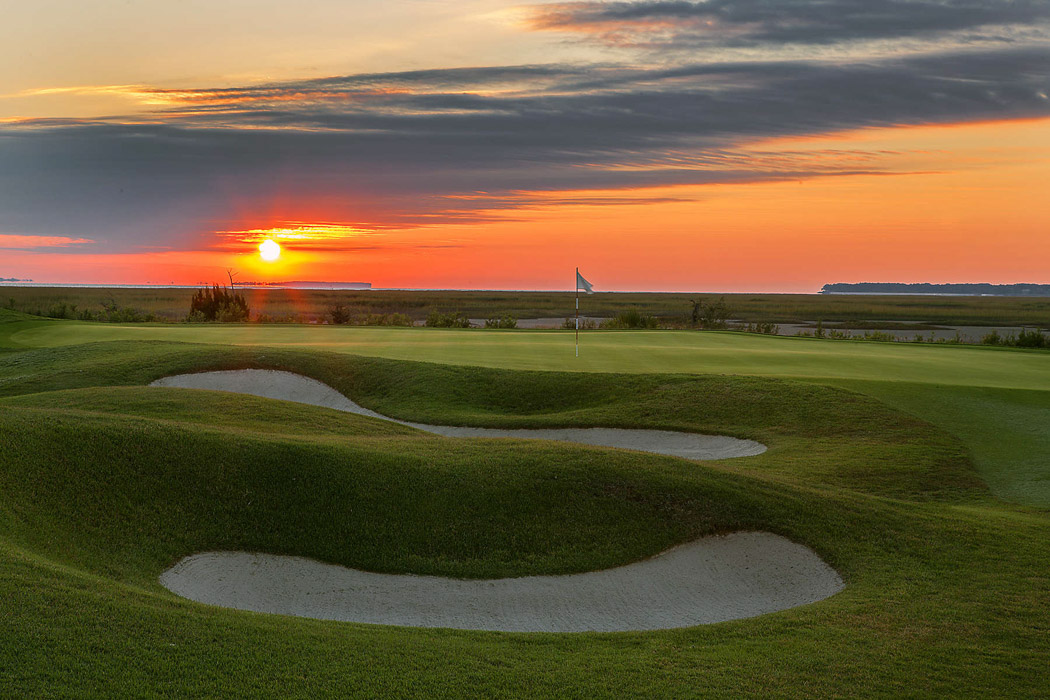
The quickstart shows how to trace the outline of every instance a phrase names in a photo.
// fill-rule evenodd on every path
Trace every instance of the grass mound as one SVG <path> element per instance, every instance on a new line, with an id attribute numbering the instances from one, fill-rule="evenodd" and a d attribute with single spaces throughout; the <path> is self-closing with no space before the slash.
<path id="1" fill-rule="evenodd" d="M 164 694 L 559 695 L 568 686 L 590 696 L 722 694 L 914 693 L 917 677 L 930 694 L 1037 692 L 1046 680 L 1031 672 L 1046 655 L 1050 564 L 1045 547 L 1050 521 L 1044 513 L 998 503 L 987 493 L 959 439 L 928 423 L 849 391 L 774 379 L 661 375 L 571 375 L 452 367 L 282 349 L 120 342 L 0 355 L 0 595 L 5 602 L 5 629 L 0 635 L 0 677 L 11 694 Z M 599 635 L 523 635 L 373 627 L 243 613 L 193 604 L 162 590 L 155 577 L 182 556 L 205 550 L 234 549 L 298 555 L 374 571 L 477 578 L 576 572 L 625 564 L 708 533 L 764 529 L 810 546 L 843 575 L 848 588 L 827 601 L 769 616 L 677 631 Z M 717 432 L 763 440 L 771 449 L 759 457 L 702 464 L 652 455 L 533 441 L 446 439 L 358 416 L 251 397 L 142 386 L 162 375 L 249 367 L 296 371 L 329 384 L 369 407 L 400 418 L 511 427 L 603 425 Z"/>

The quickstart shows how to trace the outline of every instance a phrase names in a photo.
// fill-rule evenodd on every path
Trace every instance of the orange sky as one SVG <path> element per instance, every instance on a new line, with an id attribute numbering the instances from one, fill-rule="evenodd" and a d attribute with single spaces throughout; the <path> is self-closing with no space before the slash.
<path id="1" fill-rule="evenodd" d="M 1050 282 L 1045 261 L 1050 259 L 1050 207 L 1046 183 L 1050 181 L 1050 119 L 965 125 L 866 130 L 818 138 L 767 140 L 750 145 L 756 159 L 787 152 L 824 158 L 872 158 L 890 174 L 814 177 L 802 181 L 651 188 L 630 191 L 634 197 L 683 200 L 648 204 L 542 206 L 495 213 L 507 221 L 361 232 L 319 223 L 317 233 L 301 223 L 253 220 L 255 228 L 286 227 L 277 233 L 213 234 L 214 244 L 230 249 L 95 255 L 71 252 L 40 253 L 3 250 L 3 266 L 40 282 L 192 284 L 221 280 L 230 266 L 242 281 L 318 280 L 371 282 L 376 287 L 497 288 L 554 289 L 571 287 L 571 271 L 578 264 L 601 290 L 815 291 L 826 282 L 874 280 L 1026 282 Z M 266 236 L 283 246 L 282 258 L 272 264 L 262 261 L 255 246 Z M 572 192 L 575 198 L 623 197 L 619 191 Z M 300 222 L 311 222 L 310 210 L 294 210 L 289 211 Z M 557 192 L 537 195 L 540 201 L 566 196 Z"/>
<path id="2" fill-rule="evenodd" d="M 1050 189 L 1050 4 L 907 2 L 713 0 L 704 3 L 453 0 L 448 2 L 320 0 L 301 7 L 274 0 L 191 3 L 96 3 L 56 0 L 12 6 L 0 24 L 0 276 L 43 283 L 192 284 L 222 281 L 231 268 L 239 281 L 325 280 L 371 282 L 375 287 L 566 289 L 577 265 L 599 289 L 816 292 L 825 282 L 1050 282 Z M 283 246 L 278 261 L 262 261 L 257 245 L 269 237 Z"/>

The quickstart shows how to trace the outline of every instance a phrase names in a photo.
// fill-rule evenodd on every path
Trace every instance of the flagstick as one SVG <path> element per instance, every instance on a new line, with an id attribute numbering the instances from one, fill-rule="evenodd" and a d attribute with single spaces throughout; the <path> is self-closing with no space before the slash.
<path id="1" fill-rule="evenodd" d="M 578 266 L 576 269 L 576 300 L 575 304 L 576 308 L 575 330 L 576 344 L 576 357 L 578 357 L 579 345 L 579 279 Z"/>

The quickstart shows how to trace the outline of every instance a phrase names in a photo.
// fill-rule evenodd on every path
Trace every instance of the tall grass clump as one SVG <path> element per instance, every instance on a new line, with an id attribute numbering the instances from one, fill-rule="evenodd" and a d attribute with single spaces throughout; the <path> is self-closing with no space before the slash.
<path id="1" fill-rule="evenodd" d="M 351 323 L 352 315 L 348 306 L 340 303 L 337 303 L 330 306 L 328 310 L 328 315 L 332 324 L 341 325 Z"/>
<path id="2" fill-rule="evenodd" d="M 657 317 L 646 314 L 642 314 L 638 309 L 630 309 L 620 313 L 613 318 L 602 322 L 600 327 L 604 329 L 654 329 L 659 328 L 659 323 Z"/>
<path id="3" fill-rule="evenodd" d="M 779 325 L 771 322 L 761 322 L 757 323 L 748 323 L 745 325 L 737 326 L 738 329 L 749 333 L 754 333 L 774 335 L 778 335 L 780 330 Z"/>
<path id="4" fill-rule="evenodd" d="M 111 299 L 102 302 L 100 310 L 82 309 L 76 304 L 68 304 L 64 302 L 54 303 L 46 309 L 38 309 L 28 312 L 33 315 L 57 319 L 121 323 L 153 322 L 158 320 L 157 315 L 129 306 L 121 306 Z"/>
<path id="5" fill-rule="evenodd" d="M 723 295 L 718 301 L 706 303 L 704 299 L 700 298 L 690 301 L 692 306 L 690 315 L 690 319 L 693 326 L 703 329 L 727 329 L 727 320 L 730 314 L 729 308 Z"/>
<path id="6" fill-rule="evenodd" d="M 190 312 L 187 320 L 191 322 L 244 322 L 248 320 L 250 311 L 246 298 L 235 290 L 215 283 L 212 287 L 205 287 L 197 290 L 192 298 Z"/>
<path id="7" fill-rule="evenodd" d="M 1045 336 L 1039 329 L 1026 329 L 1024 327 L 1018 335 L 1001 335 L 995 330 L 984 336 L 981 342 L 985 345 L 1004 346 L 1028 348 L 1045 348 L 1050 347 L 1050 337 Z"/>
<path id="8" fill-rule="evenodd" d="M 454 312 L 444 313 L 437 311 L 432 311 L 427 317 L 425 325 L 429 327 L 454 328 L 468 328 L 471 326 L 469 318 L 460 312 Z"/>
<path id="9" fill-rule="evenodd" d="M 495 316 L 490 318 L 485 321 L 485 328 L 495 328 L 512 329 L 517 327 L 517 319 L 511 315 L 506 315 L 502 316 Z"/>
<path id="10" fill-rule="evenodd" d="M 412 318 L 406 314 L 402 313 L 372 313 L 364 316 L 357 320 L 358 325 L 371 326 L 413 326 L 414 322 Z"/>

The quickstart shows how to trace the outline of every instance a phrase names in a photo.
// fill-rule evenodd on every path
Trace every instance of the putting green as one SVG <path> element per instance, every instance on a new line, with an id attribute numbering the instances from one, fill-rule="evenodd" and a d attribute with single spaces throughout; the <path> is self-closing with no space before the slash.
<path id="1" fill-rule="evenodd" d="M 238 345 L 308 348 L 387 358 L 498 368 L 590 372 L 665 373 L 717 373 L 819 379 L 850 379 L 1026 389 L 1050 389 L 1050 363 L 1045 353 L 1004 350 L 984 347 L 835 341 L 722 332 L 658 331 L 593 331 L 582 335 L 580 358 L 575 358 L 572 332 L 468 330 L 272 325 L 127 325 L 31 321 L 18 324 L 8 334 L 9 344 L 21 348 L 51 347 L 112 340 L 156 340 Z"/>

